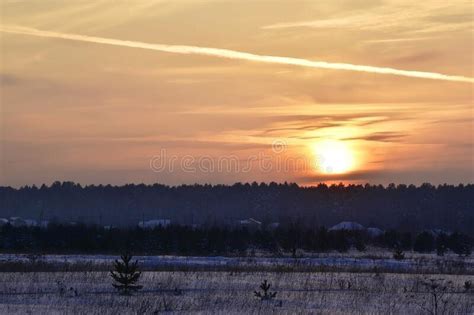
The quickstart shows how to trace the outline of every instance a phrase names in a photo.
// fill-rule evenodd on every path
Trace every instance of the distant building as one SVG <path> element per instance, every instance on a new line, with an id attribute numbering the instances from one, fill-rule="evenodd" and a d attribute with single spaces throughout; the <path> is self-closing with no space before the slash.
<path id="1" fill-rule="evenodd" d="M 429 230 L 424 230 L 424 232 L 426 232 L 430 234 L 435 238 L 441 235 L 441 234 L 450 235 L 452 234 L 452 232 L 443 230 L 441 229 L 431 229 Z"/>
<path id="2" fill-rule="evenodd" d="M 30 219 L 24 219 L 25 225 L 29 227 L 33 227 L 38 226 L 38 224 L 36 220 Z"/>
<path id="3" fill-rule="evenodd" d="M 27 225 L 25 220 L 20 217 L 10 217 L 9 222 L 13 227 L 20 227 L 25 226 Z"/>
<path id="4" fill-rule="evenodd" d="M 277 229 L 280 225 L 280 223 L 278 222 L 271 222 L 273 223 L 269 223 L 267 226 L 268 229 L 272 230 Z"/>
<path id="5" fill-rule="evenodd" d="M 171 224 L 171 220 L 167 219 L 152 219 L 154 220 L 143 221 L 139 221 L 138 225 L 140 228 L 147 229 L 152 229 L 158 227 L 165 227 Z"/>
<path id="6" fill-rule="evenodd" d="M 239 220 L 238 223 L 240 226 L 244 227 L 255 228 L 259 228 L 262 226 L 262 222 L 259 221 L 252 218 L 248 218 L 250 219 Z"/>
<path id="7" fill-rule="evenodd" d="M 335 225 L 328 230 L 331 231 L 336 231 L 343 230 L 352 231 L 356 231 L 365 230 L 365 227 L 362 225 L 356 222 L 345 221 L 343 222 L 338 223 L 340 224 Z"/>
<path id="8" fill-rule="evenodd" d="M 376 237 L 380 236 L 384 234 L 384 231 L 376 227 L 370 227 L 368 228 L 367 229 L 367 234 L 371 237 Z"/>
<path id="9" fill-rule="evenodd" d="M 9 223 L 10 224 L 14 227 L 25 227 L 23 226 L 29 227 L 33 227 L 38 226 L 38 222 L 36 220 L 32 219 L 24 219 L 20 217 L 10 217 L 9 219 L 1 218 L 0 219 L 0 227 Z"/>

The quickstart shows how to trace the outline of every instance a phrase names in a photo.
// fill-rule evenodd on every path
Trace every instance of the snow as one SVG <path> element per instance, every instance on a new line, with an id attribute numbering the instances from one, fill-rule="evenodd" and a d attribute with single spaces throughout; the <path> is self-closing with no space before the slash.
<path id="1" fill-rule="evenodd" d="M 384 234 L 384 231 L 376 227 L 370 227 L 366 229 L 369 236 L 373 237 L 377 237 Z"/>
<path id="2" fill-rule="evenodd" d="M 32 219 L 24 219 L 25 225 L 29 227 L 33 227 L 38 225 L 37 221 Z"/>
<path id="3" fill-rule="evenodd" d="M 167 219 L 155 219 L 151 220 L 145 221 L 140 221 L 138 224 L 139 227 L 146 229 L 152 229 L 156 227 L 161 227 L 159 226 L 165 227 L 171 224 L 171 220 Z"/>
<path id="4" fill-rule="evenodd" d="M 142 267 L 149 270 L 186 269 L 226 269 L 231 270 L 237 268 L 250 270 L 254 269 L 271 270 L 287 267 L 304 270 L 326 268 L 334 269 L 343 271 L 348 270 L 368 271 L 376 269 L 394 272 L 437 272 L 442 268 L 453 268 L 462 263 L 464 271 L 474 272 L 474 259 L 466 259 L 460 258 L 456 255 L 449 255 L 442 257 L 430 255 L 407 254 L 407 258 L 403 260 L 396 260 L 391 257 L 391 253 L 387 252 L 384 256 L 353 256 L 349 254 L 328 254 L 317 257 L 294 258 L 286 257 L 233 257 L 213 256 L 209 257 L 189 256 L 135 256 L 134 259 L 138 259 Z M 108 255 L 43 255 L 38 259 L 43 263 L 60 266 L 67 265 L 85 265 L 98 266 L 111 265 L 118 256 Z M 8 254 L 0 254 L 0 264 L 8 262 L 30 262 L 28 255 Z"/>
<path id="5" fill-rule="evenodd" d="M 340 224 L 335 225 L 329 229 L 329 231 L 348 230 L 362 230 L 366 229 L 360 224 L 356 222 L 345 221 L 343 222 L 338 223 Z"/>
<path id="6" fill-rule="evenodd" d="M 11 217 L 9 221 L 9 222 L 12 226 L 17 227 L 26 226 L 26 221 L 19 217 Z"/>
<path id="7" fill-rule="evenodd" d="M 15 227 L 19 227 L 26 226 L 31 227 L 38 226 L 38 222 L 36 220 L 32 219 L 24 219 L 20 217 L 11 217 L 8 219 L 4 218 L 0 218 L 0 226 L 2 226 L 8 224 L 8 223 Z"/>
<path id="8" fill-rule="evenodd" d="M 295 272 L 205 272 L 197 271 L 143 272 L 138 282 L 144 288 L 128 297 L 119 295 L 112 286 L 112 282 L 108 272 L 0 272 L 0 314 L 192 314 L 423 314 L 425 309 L 432 309 L 432 300 L 428 298 L 422 283 L 432 279 L 440 283 L 451 283 L 454 294 L 443 294 L 442 302 L 448 306 L 438 314 L 474 314 L 474 306 L 472 302 L 472 294 L 464 290 L 463 286 L 466 281 L 474 282 L 474 277 L 467 275 L 442 275 L 443 280 L 439 280 L 440 275 L 427 275 L 425 280 L 416 274 L 384 273 Z M 271 291 L 278 292 L 274 300 L 262 301 L 256 298 L 253 293 L 264 279 L 271 283 Z"/>
<path id="9" fill-rule="evenodd" d="M 238 222 L 242 225 L 256 225 L 260 226 L 262 223 L 259 221 L 252 218 L 250 218 L 248 219 L 241 220 Z"/>
<path id="10" fill-rule="evenodd" d="M 280 223 L 278 222 L 273 222 L 269 224 L 268 227 L 270 229 L 275 229 L 279 227 L 280 225 Z"/>

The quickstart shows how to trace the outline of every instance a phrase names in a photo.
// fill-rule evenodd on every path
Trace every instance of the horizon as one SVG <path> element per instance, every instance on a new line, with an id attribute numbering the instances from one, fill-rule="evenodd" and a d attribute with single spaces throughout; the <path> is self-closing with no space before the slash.
<path id="1" fill-rule="evenodd" d="M 83 188 L 88 187 L 109 187 L 120 188 L 128 186 L 139 186 L 143 185 L 147 187 L 160 186 L 168 188 L 174 188 L 198 186 L 199 187 L 232 187 L 237 185 L 248 186 L 269 186 L 273 185 L 282 186 L 291 186 L 295 185 L 299 188 L 317 188 L 322 186 L 331 187 L 342 187 L 346 188 L 355 187 L 380 187 L 387 189 L 392 186 L 396 188 L 402 187 L 411 188 L 409 187 L 419 188 L 426 186 L 430 186 L 436 189 L 442 187 L 460 187 L 473 186 L 474 183 L 460 183 L 452 184 L 446 183 L 436 184 L 425 182 L 420 184 L 406 183 L 390 183 L 386 184 L 372 183 L 367 182 L 363 183 L 326 182 L 315 183 L 308 185 L 301 185 L 295 182 L 277 182 L 273 181 L 269 182 L 245 182 L 223 183 L 184 183 L 175 185 L 157 182 L 153 183 L 133 183 L 133 182 L 121 184 L 101 183 L 83 183 L 65 180 L 67 181 L 55 181 L 50 183 L 32 184 L 27 184 L 19 186 L 0 185 L 0 188 L 10 188 L 14 189 L 35 188 L 39 189 L 42 187 L 50 188 L 57 184 L 69 184 L 78 185 Z"/>

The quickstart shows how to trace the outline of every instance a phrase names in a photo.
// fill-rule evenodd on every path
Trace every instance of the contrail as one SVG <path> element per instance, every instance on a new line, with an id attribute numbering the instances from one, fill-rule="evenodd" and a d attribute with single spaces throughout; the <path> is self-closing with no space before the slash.
<path id="1" fill-rule="evenodd" d="M 320 61 L 315 61 L 299 58 L 264 55 L 255 54 L 225 49 L 193 46 L 177 45 L 153 44 L 141 42 L 114 39 L 82 35 L 39 30 L 38 29 L 16 26 L 0 26 L 1 32 L 70 40 L 126 47 L 146 49 L 164 52 L 182 54 L 194 54 L 218 57 L 223 58 L 245 60 L 257 62 L 292 65 L 305 67 L 364 72 L 395 75 L 409 77 L 449 81 L 474 83 L 474 78 L 461 76 L 441 74 L 441 73 L 404 70 L 385 67 L 379 67 L 364 65 L 358 65 L 343 63 L 335 63 Z"/>

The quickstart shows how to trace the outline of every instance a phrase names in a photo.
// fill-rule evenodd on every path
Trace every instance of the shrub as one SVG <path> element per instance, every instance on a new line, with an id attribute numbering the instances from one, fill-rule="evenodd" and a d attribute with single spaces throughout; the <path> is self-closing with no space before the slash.
<path id="1" fill-rule="evenodd" d="M 131 263 L 132 255 L 127 253 L 122 255 L 121 256 L 121 261 L 115 259 L 114 266 L 115 270 L 110 272 L 110 275 L 115 282 L 113 285 L 121 294 L 125 295 L 129 295 L 133 291 L 139 290 L 143 286 L 136 285 L 142 273 L 138 269 L 138 260 L 134 260 L 136 261 Z"/>
<path id="2" fill-rule="evenodd" d="M 269 290 L 271 286 L 271 284 L 266 281 L 268 280 L 264 280 L 261 284 L 260 287 L 261 291 L 254 291 L 254 295 L 262 300 L 270 300 L 276 297 L 277 292 L 270 292 Z"/>
<path id="3" fill-rule="evenodd" d="M 472 288 L 472 282 L 468 280 L 469 281 L 465 281 L 464 283 L 464 287 L 465 291 L 470 291 Z"/>
<path id="4" fill-rule="evenodd" d="M 394 250 L 393 254 L 393 258 L 397 260 L 402 260 L 406 257 L 405 256 L 401 248 L 399 247 L 398 247 Z"/>
<path id="5" fill-rule="evenodd" d="M 429 299 L 418 305 L 421 309 L 426 311 L 431 314 L 437 315 L 438 314 L 442 314 L 451 313 L 450 310 L 456 303 L 452 300 L 453 295 L 449 293 L 453 291 L 452 282 L 450 281 L 446 281 L 443 279 L 429 279 L 429 281 L 426 280 L 421 283 L 429 295 Z"/>

